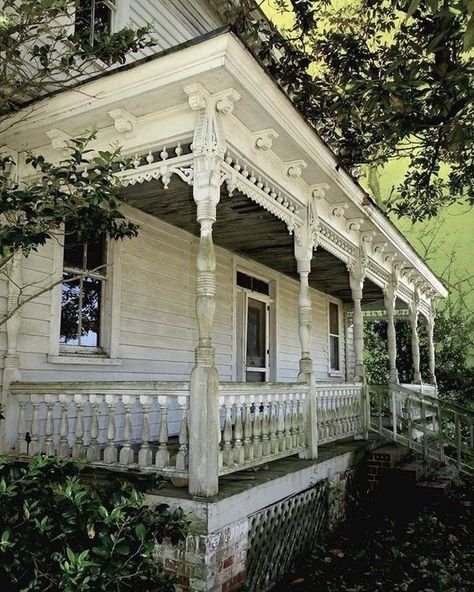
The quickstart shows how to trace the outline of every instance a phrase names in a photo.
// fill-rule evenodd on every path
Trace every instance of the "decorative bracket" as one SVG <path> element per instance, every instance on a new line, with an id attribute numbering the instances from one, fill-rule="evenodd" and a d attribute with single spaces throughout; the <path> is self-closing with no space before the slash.
<path id="1" fill-rule="evenodd" d="M 130 113 L 124 109 L 121 108 L 110 111 L 108 114 L 113 120 L 116 131 L 122 134 L 127 138 L 131 138 L 135 137 L 135 133 L 137 118 Z"/>
<path id="2" fill-rule="evenodd" d="M 331 215 L 335 217 L 340 217 L 344 216 L 345 211 L 349 208 L 349 204 L 346 203 L 348 202 L 339 202 L 331 204 Z"/>
<path id="3" fill-rule="evenodd" d="M 324 199 L 325 195 L 330 188 L 330 185 L 326 183 L 319 183 L 321 184 L 316 184 L 311 186 L 311 196 L 317 199 Z"/>
<path id="4" fill-rule="evenodd" d="M 354 231 L 356 232 L 360 230 L 365 220 L 362 218 L 352 218 L 347 220 L 347 230 L 350 231 Z"/>
<path id="5" fill-rule="evenodd" d="M 253 134 L 255 138 L 255 148 L 265 151 L 272 149 L 273 141 L 277 139 L 279 135 L 276 131 L 270 128 L 266 128 L 268 129 L 261 130 Z"/>
<path id="6" fill-rule="evenodd" d="M 372 242 L 376 235 L 376 232 L 370 230 L 368 231 L 361 232 L 361 238 L 363 243 L 368 244 L 372 243 Z"/>
<path id="7" fill-rule="evenodd" d="M 379 253 L 382 254 L 386 248 L 387 248 L 388 244 L 387 242 L 374 242 L 373 245 L 373 250 L 375 253 Z"/>
<path id="8" fill-rule="evenodd" d="M 301 159 L 287 162 L 283 163 L 288 167 L 287 169 L 287 176 L 294 178 L 300 178 L 303 172 L 303 169 L 307 167 L 307 162 Z"/>
<path id="9" fill-rule="evenodd" d="M 63 152 L 67 151 L 69 141 L 71 140 L 71 136 L 57 128 L 53 128 L 46 131 L 46 135 L 50 138 L 52 147 L 56 150 Z"/>

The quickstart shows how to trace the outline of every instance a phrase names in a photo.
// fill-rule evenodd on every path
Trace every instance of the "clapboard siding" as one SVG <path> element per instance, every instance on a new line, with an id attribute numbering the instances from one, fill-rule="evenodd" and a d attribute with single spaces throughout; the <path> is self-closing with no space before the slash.
<path id="1" fill-rule="evenodd" d="M 18 344 L 19 359 L 23 380 L 187 380 L 194 363 L 194 351 L 198 338 L 195 310 L 195 267 L 198 239 L 192 235 L 130 207 L 127 214 L 140 225 L 140 232 L 137 239 L 123 241 L 120 262 L 120 298 L 119 365 L 100 365 L 58 364 L 48 361 L 52 292 L 46 294 L 25 306 L 22 313 L 22 324 Z M 276 312 L 276 366 L 273 370 L 273 379 L 280 381 L 293 381 L 297 378 L 300 349 L 298 337 L 298 282 L 262 266 L 238 257 L 226 250 L 216 247 L 216 276 L 217 280 L 214 340 L 218 370 L 222 381 L 236 380 L 236 368 L 234 270 L 236 266 L 253 268 L 262 276 L 267 275 L 274 283 L 274 304 Z M 313 328 L 311 347 L 318 381 L 331 379 L 328 372 L 328 296 L 312 288 Z M 25 282 L 47 279 L 53 268 L 54 248 L 49 244 L 26 260 L 23 273 Z M 344 366 L 344 347 L 342 347 L 342 366 Z M 0 294 L 5 294 L 5 286 L 1 286 Z M 5 301 L 0 296 L 0 307 Z"/>
<path id="2" fill-rule="evenodd" d="M 130 0 L 129 24 L 135 28 L 150 24 L 152 25 L 152 35 L 156 44 L 136 54 L 130 59 L 138 59 L 169 48 L 200 36 L 217 28 L 222 25 L 221 21 L 205 0 Z"/>

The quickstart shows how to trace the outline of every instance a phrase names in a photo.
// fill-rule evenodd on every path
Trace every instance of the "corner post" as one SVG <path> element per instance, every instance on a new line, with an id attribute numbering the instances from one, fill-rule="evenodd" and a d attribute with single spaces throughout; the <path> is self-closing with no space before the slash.
<path id="1" fill-rule="evenodd" d="M 384 302 L 387 318 L 387 330 L 388 352 L 390 367 L 390 383 L 399 384 L 398 372 L 396 362 L 397 355 L 396 336 L 396 332 L 394 318 L 396 298 L 396 293 L 398 285 L 398 277 L 395 271 L 394 271 L 390 282 L 384 291 Z"/>
<path id="2" fill-rule="evenodd" d="M 305 406 L 305 427 L 307 447 L 305 458 L 316 459 L 318 455 L 317 404 L 312 355 L 311 354 L 312 314 L 312 307 L 309 283 L 309 275 L 311 271 L 311 262 L 313 255 L 313 250 L 317 244 L 318 218 L 315 203 L 315 197 L 311 194 L 307 207 L 303 213 L 303 225 L 295 227 L 294 235 L 294 250 L 298 273 L 300 278 L 298 302 L 298 331 L 301 353 L 299 364 L 298 382 L 304 382 L 310 385 L 309 396 Z"/>
<path id="3" fill-rule="evenodd" d="M 209 497 L 218 493 L 218 460 L 220 427 L 219 416 L 219 382 L 218 371 L 215 364 L 215 352 L 213 344 L 213 326 L 215 306 L 216 279 L 215 275 L 216 263 L 212 231 L 216 216 L 216 210 L 220 197 L 221 173 L 221 165 L 225 152 L 224 134 L 220 118 L 222 113 L 230 113 L 232 109 L 232 102 L 224 96 L 214 97 L 198 84 L 185 87 L 191 109 L 197 112 L 197 119 L 193 142 L 194 165 L 193 196 L 197 209 L 197 220 L 200 226 L 200 234 L 197 257 L 196 304 L 196 313 L 199 341 L 195 351 L 195 364 L 190 377 L 190 401 L 189 420 L 190 424 L 189 459 L 189 493 L 196 496 Z"/>
<path id="4" fill-rule="evenodd" d="M 414 372 L 414 383 L 421 384 L 420 361 L 419 339 L 418 332 L 419 302 L 419 293 L 417 288 L 415 288 L 412 302 L 410 306 L 410 313 L 411 337 L 412 356 Z"/>
<path id="5" fill-rule="evenodd" d="M 349 275 L 350 285 L 354 307 L 353 316 L 354 349 L 355 359 L 354 382 L 363 382 L 365 375 L 363 356 L 364 342 L 362 304 L 363 289 L 366 272 L 366 263 L 367 259 L 364 242 L 362 239 L 356 260 L 349 266 Z"/>

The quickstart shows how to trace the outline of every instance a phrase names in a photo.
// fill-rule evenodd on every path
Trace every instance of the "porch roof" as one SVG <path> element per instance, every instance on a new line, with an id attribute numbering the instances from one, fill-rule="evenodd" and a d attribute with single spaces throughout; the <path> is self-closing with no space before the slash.
<path id="1" fill-rule="evenodd" d="M 168 145 L 191 138 L 195 123 L 195 113 L 188 108 L 188 97 L 182 88 L 199 82 L 209 93 L 220 93 L 232 89 L 237 99 L 233 113 L 224 120 L 226 141 L 238 157 L 248 158 L 257 175 L 261 173 L 276 187 L 294 197 L 296 203 L 306 204 L 313 188 L 323 185 L 329 187 L 318 204 L 319 216 L 342 240 L 357 247 L 360 233 L 348 229 L 352 221 L 357 221 L 361 231 L 373 235 L 373 242 L 383 245 L 378 255 L 371 254 L 375 266 L 383 271 L 381 277 L 390 276 L 393 260 L 399 263 L 405 294 L 411 294 L 417 286 L 427 307 L 433 298 L 447 297 L 447 290 L 396 228 L 384 215 L 357 183 L 340 165 L 334 155 L 311 128 L 271 77 L 262 68 L 235 34 L 225 29 L 196 42 L 116 70 L 34 104 L 28 118 L 23 112 L 12 117 L 18 121 L 4 133 L 4 140 L 8 147 L 20 151 L 26 146 L 40 150 L 53 160 L 62 156 L 51 144 L 52 131 L 75 136 L 94 126 L 98 131 L 97 148 L 118 140 L 127 154 L 142 153 L 159 145 Z M 271 149 L 264 151 L 256 149 L 255 139 L 268 131 L 273 138 Z M 121 132 L 113 113 L 118 110 L 129 119 L 131 130 Z M 303 163 L 300 176 L 288 175 L 289 167 L 295 163 Z"/>

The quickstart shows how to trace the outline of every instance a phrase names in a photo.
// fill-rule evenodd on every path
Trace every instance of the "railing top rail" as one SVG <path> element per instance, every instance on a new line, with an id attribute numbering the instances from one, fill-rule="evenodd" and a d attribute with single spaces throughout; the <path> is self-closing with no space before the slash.
<path id="1" fill-rule="evenodd" d="M 370 384 L 369 388 L 375 391 L 382 392 L 388 392 L 388 389 L 394 390 L 403 395 L 412 399 L 415 399 L 433 406 L 440 407 L 442 410 L 459 414 L 469 418 L 474 418 L 474 410 L 455 403 L 442 400 L 437 396 L 433 396 L 427 393 L 422 393 L 418 391 L 410 389 L 395 383 L 391 383 L 390 385 L 376 385 Z"/>
<path id="2" fill-rule="evenodd" d="M 189 382 L 179 381 L 57 381 L 53 382 L 20 382 L 12 383 L 10 387 L 11 395 L 59 394 L 144 394 L 169 395 L 178 394 L 182 395 L 189 392 Z"/>
<path id="3" fill-rule="evenodd" d="M 309 384 L 301 382 L 289 383 L 249 383 L 227 382 L 223 382 L 219 384 L 219 391 L 221 395 L 247 395 L 256 394 L 261 395 L 268 394 L 283 394 L 291 392 L 308 393 L 310 388 Z"/>

